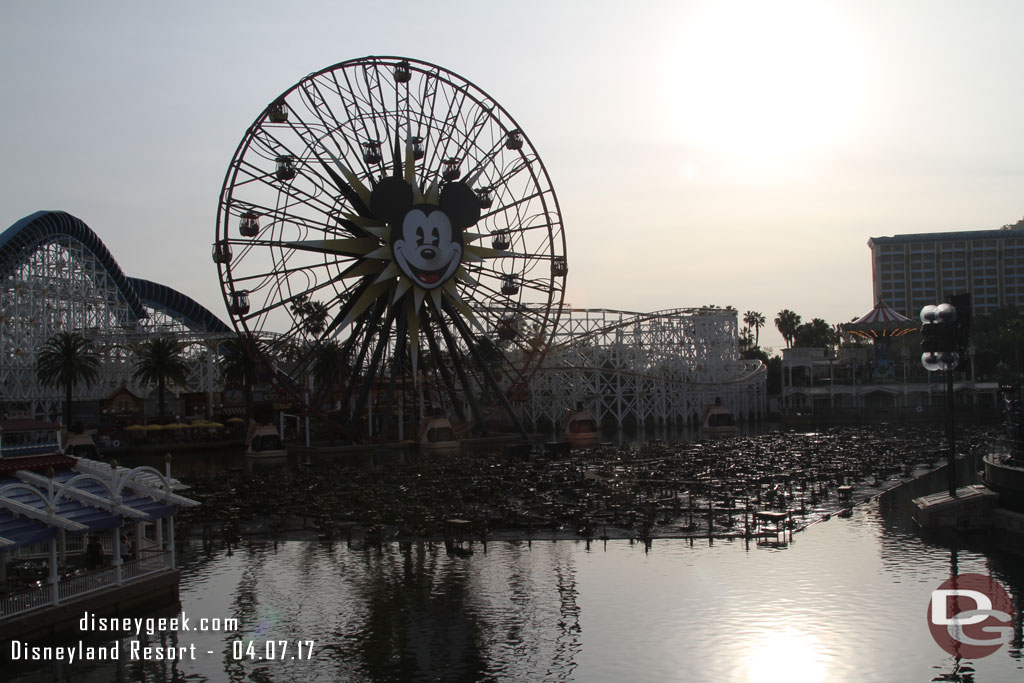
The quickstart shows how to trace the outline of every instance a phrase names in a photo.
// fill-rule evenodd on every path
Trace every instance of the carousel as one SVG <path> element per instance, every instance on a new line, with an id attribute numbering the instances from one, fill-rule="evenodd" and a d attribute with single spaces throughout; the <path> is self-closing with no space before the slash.
<path id="1" fill-rule="evenodd" d="M 852 335 L 871 342 L 873 348 L 872 371 L 872 380 L 883 381 L 895 379 L 895 367 L 892 344 L 894 339 L 916 331 L 920 327 L 920 323 L 901 314 L 886 304 L 883 299 L 879 299 L 871 311 L 855 321 L 839 326 L 841 333 Z"/>

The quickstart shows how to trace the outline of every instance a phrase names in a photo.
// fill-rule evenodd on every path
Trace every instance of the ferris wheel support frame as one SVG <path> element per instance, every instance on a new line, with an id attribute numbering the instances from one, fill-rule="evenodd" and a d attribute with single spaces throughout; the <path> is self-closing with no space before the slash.
<path id="1" fill-rule="evenodd" d="M 400 419 L 412 393 L 422 415 L 425 392 L 419 378 L 430 374 L 461 420 L 467 403 L 478 431 L 487 433 L 487 422 L 476 391 L 493 392 L 519 434 L 527 435 L 481 350 L 472 330 L 490 328 L 507 346 L 490 341 L 494 349 L 524 347 L 540 339 L 539 353 L 500 359 L 502 374 L 527 381 L 538 367 L 560 313 L 568 269 L 560 210 L 548 173 L 534 147 L 510 114 L 478 86 L 435 64 L 405 58 L 377 56 L 341 62 L 307 76 L 280 94 L 248 127 L 227 170 L 220 197 L 214 255 L 232 322 L 240 333 L 257 337 L 284 325 L 272 348 L 258 349 L 271 362 L 277 350 L 300 357 L 285 372 L 306 376 L 315 351 L 335 343 L 352 375 L 338 413 L 352 443 L 360 437 L 363 414 L 378 413 L 380 441 L 388 440 L 396 408 Z M 502 320 L 486 319 L 495 303 L 513 308 Z M 314 307 L 322 314 L 316 330 L 306 323 Z M 430 358 L 429 372 L 420 372 L 420 358 Z"/>

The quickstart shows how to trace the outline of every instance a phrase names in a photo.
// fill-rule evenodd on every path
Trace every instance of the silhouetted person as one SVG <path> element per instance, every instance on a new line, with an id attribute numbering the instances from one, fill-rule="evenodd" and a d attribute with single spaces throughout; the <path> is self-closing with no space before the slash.
<path id="1" fill-rule="evenodd" d="M 120 538 L 121 546 L 121 554 L 122 562 L 126 563 L 133 559 L 134 551 L 134 542 L 125 534 L 121 534 Z"/>
<path id="2" fill-rule="evenodd" d="M 91 534 L 86 548 L 86 569 L 93 570 L 102 566 L 103 562 L 103 548 L 99 539 L 95 534 Z"/>

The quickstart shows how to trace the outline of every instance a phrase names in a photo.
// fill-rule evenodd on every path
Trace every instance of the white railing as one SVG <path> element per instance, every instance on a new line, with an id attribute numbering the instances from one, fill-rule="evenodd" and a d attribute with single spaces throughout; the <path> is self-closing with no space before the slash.
<path id="1" fill-rule="evenodd" d="M 116 586 L 118 567 L 114 566 L 64 579 L 58 582 L 58 598 L 61 603 L 87 594 Z M 52 590 L 47 583 L 41 587 L 20 592 L 0 598 L 0 619 L 2 619 L 52 605 Z M 124 563 L 120 566 L 122 585 L 130 583 L 145 576 L 171 568 L 171 554 L 167 551 L 144 551 L 144 557 Z"/>
<path id="2" fill-rule="evenodd" d="M 49 586 L 44 584 L 42 587 L 34 588 L 9 595 L 0 599 L 0 619 L 19 614 L 46 606 L 50 604 L 52 595 Z"/>
<path id="3" fill-rule="evenodd" d="M 64 601 L 94 591 L 102 589 L 115 584 L 116 573 L 113 568 L 107 568 L 63 580 L 58 583 L 59 600 Z"/>
<path id="4" fill-rule="evenodd" d="M 149 574 L 170 568 L 170 553 L 166 551 L 160 551 L 156 552 L 147 552 L 144 557 L 121 564 L 122 582 L 125 583 Z"/>

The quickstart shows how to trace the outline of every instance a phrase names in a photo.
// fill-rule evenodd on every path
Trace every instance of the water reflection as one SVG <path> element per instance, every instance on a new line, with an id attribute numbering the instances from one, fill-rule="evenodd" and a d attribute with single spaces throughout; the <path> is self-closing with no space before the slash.
<path id="1" fill-rule="evenodd" d="M 197 647 L 197 660 L 36 665 L 0 671 L 0 680 L 279 681 L 719 681 L 972 681 L 987 683 L 1024 680 L 1021 652 L 1021 562 L 992 549 L 955 548 L 917 537 L 872 509 L 859 508 L 849 519 L 836 518 L 795 535 L 788 548 L 768 551 L 740 541 L 655 540 L 649 547 L 624 541 L 475 543 L 472 555 L 448 555 L 442 543 L 385 544 L 379 547 L 311 542 L 247 543 L 230 553 L 224 548 L 205 555 L 200 544 L 192 548 L 182 577 L 182 602 L 185 615 L 238 619 L 237 628 L 211 632 L 181 631 L 155 635 L 151 642 Z M 1011 645 L 979 661 L 955 660 L 933 643 L 925 620 L 930 593 L 951 571 L 992 573 L 1014 598 L 1015 635 Z M 287 657 L 265 660 L 267 642 L 288 644 Z M 292 658 L 306 641 L 315 643 L 313 656 Z"/>
<path id="2" fill-rule="evenodd" d="M 746 657 L 746 676 L 750 683 L 816 683 L 830 680 L 827 660 L 822 653 L 823 648 L 820 640 L 811 634 L 787 627 L 780 628 L 776 626 L 755 639 L 755 644 Z"/>
<path id="3" fill-rule="evenodd" d="M 486 664 L 480 648 L 487 642 L 477 607 L 472 603 L 470 580 L 464 566 L 447 564 L 437 547 L 420 544 L 407 544 L 397 552 L 371 551 L 361 553 L 362 571 L 356 581 L 355 604 L 350 607 L 362 615 L 349 628 L 338 634 L 339 653 L 342 659 L 357 664 L 357 670 L 373 680 L 416 681 L 446 680 L 457 681 L 483 680 Z"/>

